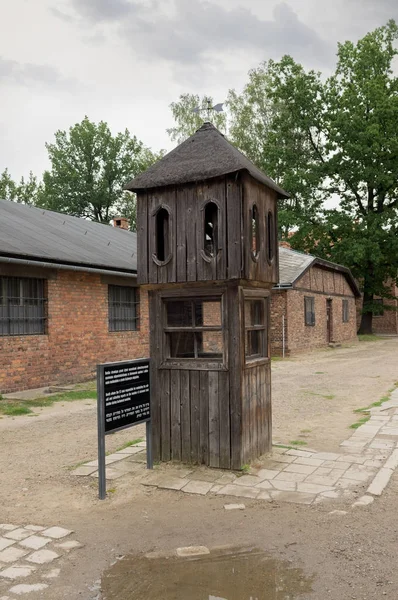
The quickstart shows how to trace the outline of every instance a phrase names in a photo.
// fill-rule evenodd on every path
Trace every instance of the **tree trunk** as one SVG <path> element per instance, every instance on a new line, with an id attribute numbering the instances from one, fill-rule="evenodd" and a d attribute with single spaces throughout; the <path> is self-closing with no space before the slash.
<path id="1" fill-rule="evenodd" d="M 361 321 L 359 329 L 358 334 L 372 334 L 372 330 L 373 314 L 369 308 L 367 311 L 367 307 L 372 304 L 373 300 L 373 294 L 368 291 L 366 283 L 366 277 L 365 279 L 365 286 L 363 300 L 363 310 L 361 318 Z"/>

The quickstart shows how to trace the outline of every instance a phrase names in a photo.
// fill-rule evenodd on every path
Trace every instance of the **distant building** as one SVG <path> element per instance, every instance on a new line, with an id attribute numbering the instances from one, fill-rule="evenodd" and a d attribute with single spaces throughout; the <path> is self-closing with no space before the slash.
<path id="1" fill-rule="evenodd" d="M 141 294 L 136 282 L 136 235 L 127 230 L 128 226 L 123 218 L 115 219 L 115 227 L 0 199 L 0 393 L 80 381 L 94 377 L 96 363 L 148 356 L 148 315 L 146 294 Z"/>
<path id="2" fill-rule="evenodd" d="M 348 343 L 357 340 L 356 299 L 361 296 L 357 285 L 349 269 L 340 265 L 323 260 L 311 255 L 298 252 L 286 247 L 282 244 L 279 250 L 279 284 L 273 288 L 271 300 L 271 354 L 282 355 L 284 349 L 286 355 L 328 346 L 334 343 Z"/>

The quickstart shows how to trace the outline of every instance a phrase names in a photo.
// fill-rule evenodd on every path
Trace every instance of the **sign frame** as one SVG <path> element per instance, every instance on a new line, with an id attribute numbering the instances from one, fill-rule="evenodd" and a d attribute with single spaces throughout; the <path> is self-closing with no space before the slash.
<path id="1" fill-rule="evenodd" d="M 148 393 L 150 406 L 151 380 L 150 375 L 151 371 L 150 358 L 141 358 L 132 360 L 103 363 L 97 365 L 97 415 L 98 437 L 98 463 L 99 499 L 102 500 L 106 498 L 106 467 L 105 463 L 106 457 L 105 440 L 105 436 L 131 427 L 145 423 L 146 427 L 147 469 L 153 469 L 152 438 L 151 415 L 147 418 L 107 430 L 106 429 L 106 423 L 105 370 L 111 368 L 123 368 L 138 366 L 148 366 L 148 374 L 149 388 Z"/>

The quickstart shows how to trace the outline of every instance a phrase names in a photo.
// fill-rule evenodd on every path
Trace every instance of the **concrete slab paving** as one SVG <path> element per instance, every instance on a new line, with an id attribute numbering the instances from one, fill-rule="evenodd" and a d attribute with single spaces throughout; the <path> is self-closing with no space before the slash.
<path id="1" fill-rule="evenodd" d="M 0 538 L 0 551 L 14 544 L 15 542 L 16 541 L 8 539 L 1 537 Z"/>
<path id="2" fill-rule="evenodd" d="M 14 580 L 16 579 L 30 576 L 36 569 L 36 568 L 32 566 L 18 565 L 14 565 L 1 571 L 0 572 L 0 577 L 9 579 Z"/>
<path id="3" fill-rule="evenodd" d="M 48 588 L 48 584 L 40 583 L 36 583 L 34 584 L 19 584 L 15 586 L 12 587 L 9 591 L 14 594 L 19 595 L 25 594 L 37 591 L 42 591 Z"/>
<path id="4" fill-rule="evenodd" d="M 212 482 L 200 481 L 190 480 L 181 490 L 186 493 L 205 495 L 209 492 L 212 487 Z"/>
<path id="5" fill-rule="evenodd" d="M 36 550 L 37 550 L 43 547 L 48 544 L 51 540 L 50 539 L 39 536 L 33 535 L 21 541 L 19 545 L 25 548 Z"/>
<path id="6" fill-rule="evenodd" d="M 248 474 L 225 471 L 220 474 L 218 470 L 204 467 L 178 468 L 168 465 L 160 466 L 156 473 L 148 473 L 144 466 L 146 459 L 144 442 L 109 455 L 108 460 L 115 460 L 114 466 L 107 470 L 107 475 L 113 471 L 123 471 L 126 476 L 132 474 L 142 484 L 165 489 L 180 490 L 188 493 L 228 495 L 268 500 L 291 501 L 295 496 L 298 503 L 312 503 L 315 497 L 317 502 L 328 499 L 349 498 L 362 489 L 371 481 L 368 491 L 371 497 L 388 484 L 390 471 L 398 467 L 398 389 L 395 400 L 371 409 L 371 419 L 353 432 L 349 438 L 341 443 L 339 452 L 320 452 L 314 449 L 275 446 L 272 452 L 256 461 Z M 141 472 L 124 466 L 127 461 L 135 461 L 140 463 Z M 83 466 L 96 465 L 96 460 Z"/>
<path id="7" fill-rule="evenodd" d="M 49 563 L 58 558 L 59 558 L 59 554 L 51 550 L 46 549 L 42 550 L 39 550 L 27 556 L 25 560 L 32 562 L 36 564 L 45 564 Z"/>

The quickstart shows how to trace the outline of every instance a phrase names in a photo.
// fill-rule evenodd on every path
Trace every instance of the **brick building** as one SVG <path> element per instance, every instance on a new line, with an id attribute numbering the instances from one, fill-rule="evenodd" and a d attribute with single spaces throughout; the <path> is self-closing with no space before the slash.
<path id="1" fill-rule="evenodd" d="M 148 356 L 148 319 L 147 298 L 136 286 L 136 235 L 123 229 L 125 221 L 119 218 L 118 228 L 7 201 L 0 201 L 0 393 L 57 384 L 62 384 L 94 378 L 96 363 Z"/>
<path id="2" fill-rule="evenodd" d="M 380 313 L 377 315 L 373 314 L 372 327 L 373 333 L 377 334 L 398 335 L 398 288 L 395 282 L 391 282 L 387 284 L 390 292 L 393 298 L 377 298 L 373 301 L 380 304 Z M 361 314 L 359 309 L 358 318 L 358 324 L 359 326 Z"/>
<path id="3" fill-rule="evenodd" d="M 356 340 L 357 328 L 355 299 L 361 295 L 354 279 L 348 268 L 284 247 L 279 247 L 279 284 L 273 288 L 271 302 L 271 324 L 270 331 L 272 355 L 281 355 L 285 350 L 285 355 L 327 346 L 331 343 L 350 342 Z"/>

